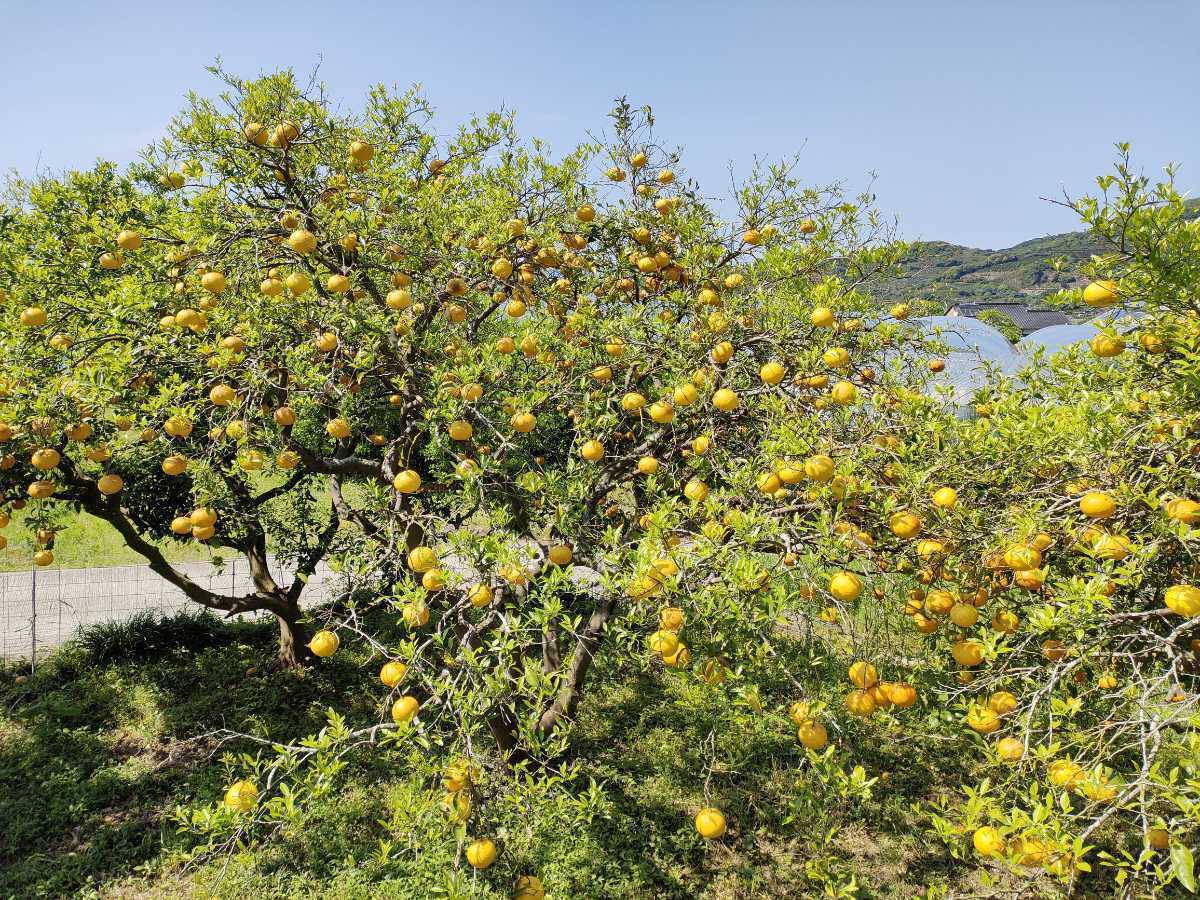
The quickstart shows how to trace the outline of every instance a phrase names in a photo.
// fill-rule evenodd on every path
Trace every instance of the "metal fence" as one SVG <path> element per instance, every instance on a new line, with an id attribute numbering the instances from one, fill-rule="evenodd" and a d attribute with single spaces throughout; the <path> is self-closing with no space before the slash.
<path id="1" fill-rule="evenodd" d="M 82 569 L 50 568 L 0 573 L 0 658 L 23 658 L 34 660 L 68 640 L 79 628 L 102 622 L 119 621 L 146 610 L 169 614 L 183 610 L 198 611 L 200 607 L 143 564 Z M 246 561 L 231 560 L 221 570 L 206 562 L 176 564 L 176 568 L 204 587 L 215 592 L 240 595 L 253 589 Z M 310 579 L 301 598 L 305 606 L 325 599 L 333 589 L 334 575 L 322 566 Z M 290 584 L 294 570 L 274 560 L 269 569 L 280 583 Z M 234 618 L 251 619 L 262 613 L 246 613 Z"/>

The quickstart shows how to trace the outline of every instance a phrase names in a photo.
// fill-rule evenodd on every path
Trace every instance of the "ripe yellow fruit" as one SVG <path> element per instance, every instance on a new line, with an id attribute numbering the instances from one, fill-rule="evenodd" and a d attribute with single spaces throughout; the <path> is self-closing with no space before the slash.
<path id="1" fill-rule="evenodd" d="M 412 602 L 412 604 L 404 604 L 400 612 L 405 624 L 412 628 L 423 628 L 430 623 L 430 608 L 421 602 Z M 424 575 L 420 581 L 425 582 Z"/>
<path id="2" fill-rule="evenodd" d="M 828 736 L 827 729 L 820 721 L 813 719 L 807 719 L 798 726 L 797 736 L 803 746 L 808 749 L 815 750 L 823 749 L 828 743 Z"/>
<path id="3" fill-rule="evenodd" d="M 628 412 L 637 412 L 645 405 L 646 399 L 643 395 L 637 392 L 629 392 L 622 396 L 621 403 L 622 409 Z"/>
<path id="4" fill-rule="evenodd" d="M 548 552 L 548 556 L 552 564 L 559 566 L 564 566 L 570 563 L 573 557 L 573 552 L 571 546 L 564 544 L 560 544 L 551 547 Z"/>
<path id="5" fill-rule="evenodd" d="M 514 887 L 513 900 L 544 900 L 545 894 L 543 885 L 538 877 L 530 875 L 518 877 Z"/>
<path id="6" fill-rule="evenodd" d="M 766 363 L 761 367 L 759 372 L 760 380 L 766 384 L 774 386 L 780 384 L 786 376 L 786 368 L 781 362 L 775 361 L 771 361 Z"/>
<path id="7" fill-rule="evenodd" d="M 958 640 L 952 646 L 952 656 L 959 665 L 971 667 L 981 664 L 983 657 L 983 645 L 974 640 Z"/>
<path id="8" fill-rule="evenodd" d="M 658 401 L 650 405 L 649 412 L 650 417 L 655 423 L 665 424 L 671 422 L 674 418 L 675 413 L 673 407 L 670 403 L 663 401 Z"/>
<path id="9" fill-rule="evenodd" d="M 338 636 L 335 632 L 328 630 L 320 630 L 314 634 L 309 643 L 310 650 L 318 657 L 327 657 L 331 656 L 336 652 L 340 645 L 340 640 Z"/>
<path id="10" fill-rule="evenodd" d="M 1020 545 L 1012 545 L 1005 552 L 1003 559 L 1005 565 L 1017 572 L 1025 572 L 1039 569 L 1042 563 L 1041 553 L 1035 547 Z"/>
<path id="11" fill-rule="evenodd" d="M 1067 656 L 1069 651 L 1063 641 L 1050 639 L 1042 642 L 1042 653 L 1043 657 L 1050 661 L 1056 662 L 1061 660 Z"/>
<path id="12" fill-rule="evenodd" d="M 655 457 L 643 457 L 638 460 L 637 467 L 640 474 L 647 475 L 651 475 L 657 473 L 660 468 L 660 463 Z"/>
<path id="13" fill-rule="evenodd" d="M 700 809 L 695 818 L 695 827 L 700 836 L 709 840 L 717 839 L 723 836 L 727 829 L 726 818 L 720 810 L 712 807 Z"/>
<path id="14" fill-rule="evenodd" d="M 715 364 L 722 365 L 728 362 L 733 355 L 734 349 L 733 345 L 728 341 L 722 341 L 714 346 L 710 352 L 710 357 Z"/>
<path id="15" fill-rule="evenodd" d="M 586 442 L 581 446 L 580 453 L 583 459 L 591 462 L 595 462 L 601 459 L 604 455 L 604 447 L 602 443 L 594 439 Z"/>
<path id="16" fill-rule="evenodd" d="M 284 281 L 288 290 L 295 296 L 303 295 L 311 289 L 312 285 L 311 279 L 303 273 L 297 272 L 293 272 L 286 276 Z"/>
<path id="17" fill-rule="evenodd" d="M 402 681 L 406 674 L 407 670 L 406 664 L 396 660 L 390 660 L 381 667 L 379 675 L 381 682 L 390 688 L 394 688 Z"/>
<path id="18" fill-rule="evenodd" d="M 836 404 L 842 406 L 848 406 L 853 404 L 857 398 L 857 389 L 854 384 L 843 379 L 835 384 L 830 393 L 831 397 Z"/>
<path id="19" fill-rule="evenodd" d="M 1092 353 L 1096 356 L 1102 358 L 1110 358 L 1120 355 L 1126 348 L 1125 341 L 1120 337 L 1101 333 L 1094 336 L 1089 344 Z"/>
<path id="20" fill-rule="evenodd" d="M 511 419 L 511 424 L 514 430 L 520 433 L 527 433 L 533 431 L 536 426 L 536 418 L 532 413 L 526 412 L 520 412 L 513 415 Z"/>
<path id="21" fill-rule="evenodd" d="M 138 250 L 142 245 L 142 239 L 139 233 L 132 230 L 126 229 L 119 232 L 116 238 L 116 242 L 117 246 L 126 251 L 131 252 Z"/>
<path id="22" fill-rule="evenodd" d="M 35 552 L 33 558 L 35 565 L 44 567 L 50 565 L 54 562 L 54 556 L 53 552 L 47 549 L 43 549 Z"/>
<path id="23" fill-rule="evenodd" d="M 31 462 L 34 467 L 40 470 L 46 471 L 54 468 L 58 466 L 61 460 L 61 456 L 58 451 L 52 448 L 43 448 L 35 451 L 31 456 Z"/>
<path id="24" fill-rule="evenodd" d="M 351 288 L 351 281 L 346 275 L 340 274 L 334 274 L 327 279 L 326 288 L 331 294 L 341 294 L 349 292 Z"/>
<path id="25" fill-rule="evenodd" d="M 773 495 L 782 488 L 782 481 L 776 473 L 772 472 L 764 472 L 757 477 L 756 484 L 759 491 L 769 496 Z"/>
<path id="26" fill-rule="evenodd" d="M 1132 553 L 1132 545 L 1128 538 L 1120 534 L 1103 533 L 1092 543 L 1092 552 L 1098 559 L 1111 560 L 1123 560 Z"/>
<path id="27" fill-rule="evenodd" d="M 489 839 L 481 839 L 473 842 L 468 846 L 465 854 L 468 862 L 472 867 L 478 870 L 485 870 L 493 864 L 497 857 L 497 850 L 495 844 Z"/>
<path id="28" fill-rule="evenodd" d="M 114 252 L 105 252 L 99 258 L 99 266 L 103 269 L 112 271 L 121 268 L 125 262 L 122 254 Z"/>
<path id="29" fill-rule="evenodd" d="M 1086 773 L 1080 765 L 1072 760 L 1063 758 L 1054 760 L 1047 769 L 1047 779 L 1054 786 L 1072 790 L 1079 786 L 1086 778 Z"/>
<path id="30" fill-rule="evenodd" d="M 981 734 L 991 734 L 1000 728 L 1000 719 L 996 712 L 985 706 L 976 704 L 971 706 L 967 714 L 966 723 L 971 729 Z"/>
<path id="31" fill-rule="evenodd" d="M 240 813 L 248 813 L 257 805 L 258 791 L 254 783 L 248 780 L 239 780 L 229 787 L 225 793 L 223 800 L 225 807 Z"/>
<path id="32" fill-rule="evenodd" d="M 898 537 L 909 539 L 916 537 L 921 532 L 922 522 L 918 515 L 908 511 L 898 511 L 892 515 L 889 521 L 890 530 Z"/>
<path id="33" fill-rule="evenodd" d="M 1088 492 L 1079 500 L 1079 508 L 1082 513 L 1090 518 L 1099 519 L 1111 517 L 1116 511 L 1116 501 L 1109 495 L 1102 492 Z"/>
<path id="34" fill-rule="evenodd" d="M 737 393 L 730 389 L 726 388 L 722 388 L 713 393 L 712 400 L 713 406 L 719 410 L 725 412 L 731 412 L 739 406 L 740 399 Z"/>
<path id="35" fill-rule="evenodd" d="M 236 398 L 236 393 L 234 389 L 228 385 L 224 384 L 219 384 L 212 387 L 209 392 L 209 398 L 212 403 L 217 406 L 226 406 L 234 402 Z"/>
<path id="36" fill-rule="evenodd" d="M 393 481 L 393 486 L 398 492 L 408 494 L 415 493 L 421 489 L 422 481 L 420 475 L 415 470 L 407 469 L 397 474 Z"/>
<path id="37" fill-rule="evenodd" d="M 310 254 L 316 250 L 317 244 L 317 239 L 313 233 L 303 228 L 299 228 L 292 231 L 287 240 L 288 245 L 294 252 L 304 255 Z"/>
<path id="38" fill-rule="evenodd" d="M 863 661 L 856 661 L 849 667 L 848 676 L 852 684 L 861 689 L 867 689 L 873 687 L 878 681 L 878 672 L 873 664 Z"/>
<path id="39" fill-rule="evenodd" d="M 1083 295 L 1084 302 L 1089 306 L 1097 308 L 1105 308 L 1119 303 L 1119 298 L 1115 282 L 1108 280 L 1101 280 L 1087 285 L 1084 290 Z"/>
<path id="40" fill-rule="evenodd" d="M 855 574 L 843 571 L 832 576 L 829 582 L 828 588 L 831 595 L 838 600 L 844 602 L 853 602 L 861 595 L 863 588 L 862 580 Z"/>
<path id="41" fill-rule="evenodd" d="M 213 294 L 220 294 L 226 289 L 227 285 L 225 276 L 221 272 L 211 271 L 202 276 L 201 281 L 201 287 Z"/>
<path id="42" fill-rule="evenodd" d="M 839 369 L 848 367 L 850 363 L 850 355 L 847 349 L 840 347 L 834 347 L 825 351 L 822 356 L 822 360 L 826 366 L 832 369 Z"/>
<path id="43" fill-rule="evenodd" d="M 877 705 L 870 691 L 859 689 L 851 692 L 847 695 L 846 702 L 847 709 L 851 714 L 865 719 L 871 717 L 876 710 Z"/>
<path id="44" fill-rule="evenodd" d="M 1155 827 L 1147 830 L 1146 839 L 1148 845 L 1155 850 L 1163 850 L 1167 849 L 1170 843 L 1170 832 L 1165 828 L 1159 827 Z"/>
<path id="45" fill-rule="evenodd" d="M 434 550 L 430 547 L 421 545 L 413 548 L 408 554 L 407 561 L 410 568 L 415 572 L 420 574 L 430 571 L 438 565 L 438 559 Z"/>
<path id="46" fill-rule="evenodd" d="M 329 436 L 339 440 L 348 437 L 351 432 L 351 425 L 344 419 L 339 417 L 329 421 L 326 426 L 326 431 Z"/>
<path id="47" fill-rule="evenodd" d="M 810 480 L 821 482 L 828 482 L 834 477 L 835 471 L 834 461 L 828 455 L 815 455 L 806 460 L 804 467 L 804 473 Z"/>
<path id="48" fill-rule="evenodd" d="M 189 516 L 180 516 L 174 518 L 170 525 L 171 531 L 178 535 L 185 535 L 190 533 L 193 527 Z"/>
<path id="49" fill-rule="evenodd" d="M 48 316 L 45 310 L 39 307 L 30 307 L 23 310 L 20 315 L 20 321 L 23 326 L 30 327 L 40 327 L 46 324 Z"/>
<path id="50" fill-rule="evenodd" d="M 675 630 L 668 630 L 664 628 L 653 633 L 648 640 L 648 646 L 652 651 L 665 657 L 674 655 L 680 647 L 680 642 Z"/>
<path id="51" fill-rule="evenodd" d="M 1175 585 L 1168 588 L 1164 594 L 1164 605 L 1173 612 L 1186 618 L 1193 618 L 1200 614 L 1200 589 L 1190 585 Z"/>
<path id="52" fill-rule="evenodd" d="M 917 699 L 917 690 L 913 685 L 902 682 L 898 683 L 888 683 L 882 686 L 889 702 L 898 708 L 908 708 L 914 705 Z"/>
<path id="53" fill-rule="evenodd" d="M 111 495 L 120 491 L 123 487 L 123 480 L 120 475 L 110 473 L 103 476 L 97 481 L 97 487 L 100 492 L 105 495 Z"/>
<path id="54" fill-rule="evenodd" d="M 958 497 L 957 492 L 954 488 L 948 487 L 943 487 L 934 492 L 932 496 L 932 501 L 934 505 L 940 508 L 948 510 L 953 509 L 956 505 Z"/>
<path id="55" fill-rule="evenodd" d="M 959 602 L 954 604 L 949 611 L 950 620 L 957 626 L 961 628 L 969 628 L 977 622 L 978 618 L 978 609 L 972 604 Z"/>
<path id="56" fill-rule="evenodd" d="M 420 705 L 417 699 L 410 695 L 404 695 L 395 701 L 391 710 L 391 714 L 394 721 L 398 724 L 407 724 L 417 715 Z"/>
<path id="57" fill-rule="evenodd" d="M 975 830 L 972 839 L 972 843 L 975 849 L 980 855 L 990 857 L 999 855 L 1003 852 L 1005 845 L 1003 838 L 998 830 L 991 826 L 984 826 Z"/>
<path id="58" fill-rule="evenodd" d="M 810 313 L 810 322 L 815 326 L 821 328 L 830 328 L 835 324 L 836 320 L 833 310 L 828 307 L 821 306 L 813 309 Z"/>
<path id="59" fill-rule="evenodd" d="M 1018 705 L 1018 699 L 1010 692 L 1001 690 L 994 693 L 990 696 L 987 704 L 989 708 L 997 714 L 1002 716 L 1016 709 Z"/>
<path id="60" fill-rule="evenodd" d="M 469 602 L 476 608 L 481 608 L 490 605 L 493 599 L 493 593 L 491 587 L 485 584 L 478 584 L 473 587 L 468 595 Z"/>
<path id="61" fill-rule="evenodd" d="M 683 492 L 688 499 L 694 502 L 703 502 L 708 496 L 709 492 L 709 488 L 704 482 L 697 479 L 690 479 L 685 485 Z"/>
<path id="62" fill-rule="evenodd" d="M 250 143 L 256 146 L 261 147 L 266 145 L 270 136 L 270 131 L 266 126 L 261 123 L 255 122 L 249 122 L 243 128 L 243 137 Z"/>
<path id="63" fill-rule="evenodd" d="M 349 151 L 349 156 L 358 163 L 365 163 L 370 161 L 374 154 L 374 148 L 370 143 L 360 140 L 355 140 L 350 144 Z"/>
<path id="64" fill-rule="evenodd" d="M 216 511 L 208 507 L 198 507 L 190 515 L 189 520 L 193 528 L 206 528 L 214 526 L 218 517 Z"/>
<path id="65" fill-rule="evenodd" d="M 683 627 L 684 621 L 684 614 L 681 609 L 669 606 L 663 608 L 660 612 L 659 622 L 660 624 L 660 630 L 676 633 Z"/>
<path id="66" fill-rule="evenodd" d="M 1189 499 L 1177 498 L 1168 501 L 1165 508 L 1167 516 L 1172 519 L 1187 524 L 1195 524 L 1200 521 L 1200 503 Z"/>
<path id="67" fill-rule="evenodd" d="M 1023 743 L 1018 739 L 1011 737 L 1005 737 L 998 742 L 996 747 L 998 756 L 1003 760 L 1009 762 L 1014 762 L 1019 760 L 1024 756 L 1025 750 Z"/>

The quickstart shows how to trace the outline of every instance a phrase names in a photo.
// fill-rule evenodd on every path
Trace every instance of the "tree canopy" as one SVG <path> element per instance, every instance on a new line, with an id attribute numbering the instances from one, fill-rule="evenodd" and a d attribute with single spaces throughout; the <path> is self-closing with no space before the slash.
<path id="1" fill-rule="evenodd" d="M 1187 880 L 1184 861 L 1153 875 L 1159 828 L 1174 845 L 1197 825 L 1196 620 L 1196 357 L 1200 235 L 1169 178 L 1157 186 L 1132 171 L 1127 158 L 1074 208 L 1113 252 L 1088 263 L 1085 303 L 1141 311 L 1102 330 L 1090 345 L 988 383 L 963 422 L 935 387 L 944 347 L 871 298 L 908 252 L 865 197 L 802 184 L 796 160 L 757 166 L 724 207 L 714 207 L 654 132 L 652 111 L 618 101 L 608 135 L 561 157 L 518 135 L 512 116 L 491 113 L 439 138 L 420 94 L 373 89 L 361 114 L 340 113 L 321 91 L 281 72 L 192 102 L 140 163 L 15 184 L 0 217 L 5 502 L 28 503 L 49 563 L 55 505 L 74 505 L 105 520 L 195 602 L 228 613 L 261 609 L 278 617 L 285 666 L 336 653 L 342 640 L 366 641 L 382 664 L 378 719 L 354 724 L 335 712 L 321 736 L 251 758 L 223 803 L 184 817 L 216 847 L 297 815 L 295 797 L 325 789 L 334 762 L 363 742 L 396 750 L 435 746 L 446 756 L 446 805 L 476 869 L 494 863 L 483 785 L 566 771 L 573 720 L 593 665 L 627 666 L 687 680 L 736 727 L 736 705 L 798 732 L 795 767 L 835 766 L 878 734 L 938 734 L 946 753 L 977 756 L 982 774 L 928 814 L 931 827 L 956 849 L 1074 880 L 1103 858 L 1127 877 Z M 246 596 L 220 596 L 193 583 L 160 552 L 161 540 L 204 540 L 247 557 L 256 587 Z M 306 632 L 303 586 L 322 561 L 341 571 L 348 589 Z M 716 802 L 694 814 L 700 836 L 719 840 L 728 821 Z M 295 564 L 295 580 L 277 583 L 270 558 Z"/>

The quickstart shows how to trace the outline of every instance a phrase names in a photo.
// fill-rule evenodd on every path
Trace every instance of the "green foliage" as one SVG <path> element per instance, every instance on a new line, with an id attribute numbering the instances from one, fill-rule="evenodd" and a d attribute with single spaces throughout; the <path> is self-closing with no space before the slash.
<path id="1" fill-rule="evenodd" d="M 978 315 L 978 319 L 998 331 L 1014 344 L 1021 340 L 1022 334 L 1020 327 L 1010 315 L 998 310 L 984 310 Z"/>
<path id="2" fill-rule="evenodd" d="M 878 322 L 871 286 L 897 274 L 908 253 L 864 198 L 800 183 L 793 162 L 761 163 L 735 191 L 736 220 L 724 222 L 654 133 L 651 110 L 618 103 L 611 133 L 557 160 L 499 113 L 473 119 L 440 141 L 417 94 L 374 90 L 361 113 L 338 113 L 321 92 L 282 72 L 249 83 L 228 76 L 220 102 L 198 97 L 126 177 L 107 167 L 19 187 L 0 247 L 0 270 L 10 306 L 0 325 L 7 391 L 0 405 L 10 449 L 0 481 L 8 501 L 27 493 L 47 521 L 62 504 L 100 516 L 203 606 L 273 611 L 282 625 L 282 662 L 293 663 L 303 579 L 324 557 L 347 579 L 347 598 L 311 617 L 324 627 L 312 649 L 337 654 L 313 671 L 242 682 L 228 698 L 232 721 L 209 733 L 224 774 L 172 809 L 178 858 L 200 868 L 239 864 L 238 896 L 260 892 L 277 870 L 287 891 L 349 869 L 449 896 L 507 892 L 516 876 L 535 873 L 566 894 L 689 896 L 706 891 L 854 896 L 872 876 L 850 850 L 856 832 L 938 836 L 952 877 L 918 881 L 932 896 L 969 870 L 1006 890 L 1089 890 L 1115 874 L 1134 892 L 1190 883 L 1188 846 L 1200 823 L 1196 524 L 1200 443 L 1200 233 L 1175 185 L 1134 175 L 1127 155 L 1075 209 L 1104 249 L 1070 274 L 1102 283 L 1052 300 L 1138 307 L 1144 318 L 1109 321 L 1099 341 L 988 382 L 968 420 L 946 406 L 928 362 L 937 345 L 901 321 Z M 171 529 L 246 554 L 256 575 L 255 593 L 240 599 L 190 589 L 151 543 L 170 513 Z M 190 457 L 183 486 L 99 493 L 101 471 L 146 478 L 177 452 Z M 125 698 L 141 730 L 167 728 L 152 691 L 141 685 Z M 279 723 L 263 707 L 278 685 L 303 684 L 303 708 Z M 501 847 L 495 866 L 471 872 L 463 848 L 485 837 Z M 278 585 L 265 568 L 268 546 L 302 566 L 296 582 Z M 716 806 L 728 829 L 704 844 L 692 819 Z M 144 245 L 117 260 L 114 235 L 135 224 Z M 760 833 L 784 847 L 768 871 Z"/>

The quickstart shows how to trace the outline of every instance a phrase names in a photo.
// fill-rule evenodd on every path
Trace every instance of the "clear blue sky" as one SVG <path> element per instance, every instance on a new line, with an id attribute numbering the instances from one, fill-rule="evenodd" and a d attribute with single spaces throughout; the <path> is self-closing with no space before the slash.
<path id="1" fill-rule="evenodd" d="M 904 235 L 993 247 L 1075 227 L 1072 217 L 1037 198 L 1085 190 L 1113 158 L 1112 142 L 1130 139 L 1140 165 L 1152 172 L 1169 160 L 1181 163 L 1184 188 L 1200 189 L 1200 126 L 1195 93 L 1200 82 L 1200 4 L 1194 0 L 910 0 L 906 3 L 852 0 L 621 2 L 308 2 L 86 3 L 79 0 L 2 1 L 0 11 L 6 37 L 0 59 L 0 170 L 86 166 L 98 156 L 126 161 L 159 133 L 189 88 L 214 93 L 218 87 L 203 68 L 219 55 L 236 74 L 247 76 L 289 65 L 305 73 L 317 63 L 335 98 L 355 107 L 371 83 L 423 84 L 445 130 L 469 113 L 505 105 L 518 111 L 521 127 L 564 150 L 604 123 L 613 98 L 623 94 L 654 107 L 663 140 L 684 147 L 686 168 L 712 194 L 726 190 L 728 163 L 743 171 L 756 154 L 777 157 L 802 149 L 806 179 L 864 185 L 874 171 L 881 208 L 899 216 Z"/>

